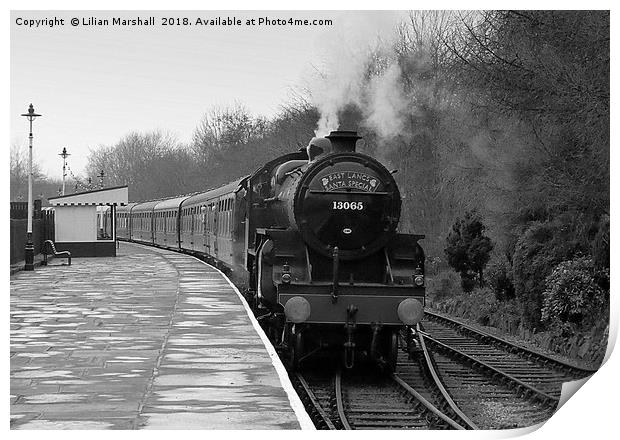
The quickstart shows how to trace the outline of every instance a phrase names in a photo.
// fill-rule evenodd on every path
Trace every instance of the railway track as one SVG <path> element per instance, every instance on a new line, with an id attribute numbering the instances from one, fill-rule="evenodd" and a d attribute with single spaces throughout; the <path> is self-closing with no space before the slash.
<path id="1" fill-rule="evenodd" d="M 448 400 L 443 395 L 446 392 L 456 408 L 464 415 L 472 429 L 503 429 L 529 426 L 543 422 L 553 415 L 555 405 L 533 399 L 512 384 L 502 380 L 502 376 L 482 368 L 477 368 L 460 358 L 447 355 L 437 350 L 432 351 L 427 344 L 428 340 L 421 331 L 417 333 L 419 349 L 409 354 L 404 350 L 399 354 L 398 365 L 399 375 L 413 386 L 417 386 L 416 381 L 421 380 L 438 384 L 434 390 L 441 390 L 441 396 L 429 396 L 439 402 Z"/>
<path id="2" fill-rule="evenodd" d="M 502 381 L 513 385 L 521 392 L 533 399 L 557 406 L 561 393 L 562 383 L 577 380 L 593 374 L 596 370 L 581 368 L 513 343 L 436 313 L 426 312 L 423 328 L 425 333 L 424 338 L 434 351 L 438 351 L 452 358 L 458 358 L 480 371 L 484 371 Z"/>
<path id="3" fill-rule="evenodd" d="M 456 421 L 437 407 L 396 374 L 386 375 L 369 374 L 363 371 L 345 372 L 338 371 L 327 374 L 298 372 L 290 374 L 319 430 L 320 429 L 465 429 L 469 427 L 462 420 Z"/>
<path id="4" fill-rule="evenodd" d="M 417 350 L 408 352 L 402 339 L 396 374 L 390 376 L 359 370 L 343 374 L 339 372 L 317 374 L 323 368 L 308 368 L 312 373 L 292 373 L 291 376 L 318 428 L 327 429 L 501 429 L 531 426 L 548 420 L 557 408 L 563 382 L 588 376 L 595 371 L 574 366 L 478 330 L 441 315 L 427 312 L 424 329 L 417 328 Z"/>
<path id="5" fill-rule="evenodd" d="M 485 429 L 497 429 L 529 426 L 543 422 L 550 418 L 557 408 L 563 382 L 578 379 L 593 374 L 594 370 L 584 369 L 547 356 L 478 330 L 442 315 L 426 312 L 423 330 L 418 331 L 418 349 L 410 355 L 404 350 L 399 356 L 397 371 L 402 378 L 414 386 L 421 380 L 438 384 L 434 390 L 444 389 L 458 409 L 471 421 L 471 425 Z M 435 393 L 427 398 L 441 401 Z"/>

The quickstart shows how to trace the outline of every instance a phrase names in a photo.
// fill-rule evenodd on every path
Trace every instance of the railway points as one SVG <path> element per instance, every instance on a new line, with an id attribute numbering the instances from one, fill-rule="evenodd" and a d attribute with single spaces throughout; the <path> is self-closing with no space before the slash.
<path id="1" fill-rule="evenodd" d="M 29 273 L 21 272 L 11 277 L 11 316 L 10 401 L 11 429 L 296 429 L 313 427 L 301 403 L 293 392 L 283 367 L 238 293 L 221 272 L 190 256 L 135 244 L 121 243 L 117 258 L 76 258 L 71 266 L 52 264 Z"/>
<path id="2" fill-rule="evenodd" d="M 438 315 L 428 312 L 422 324 L 427 328 L 433 327 L 433 335 L 445 342 L 439 342 L 418 326 L 416 335 L 410 335 L 417 341 L 416 348 L 411 349 L 407 332 L 401 333 L 400 346 L 396 370 L 391 376 L 361 367 L 353 371 L 329 371 L 312 364 L 292 375 L 293 381 L 318 429 L 502 429 L 523 428 L 541 424 L 548 420 L 556 411 L 563 382 L 577 379 L 594 372 L 534 352 L 485 333 L 477 333 L 467 325 L 459 327 L 458 323 L 445 316 L 440 317 L 443 322 L 449 322 L 456 332 L 475 334 L 480 340 L 478 356 L 503 348 L 505 353 L 495 352 L 497 359 L 510 357 L 509 364 L 489 360 L 481 361 L 454 348 L 464 338 L 455 334 L 448 340 L 444 339 L 446 331 L 437 326 Z M 536 377 L 540 377 L 539 383 L 530 383 Z M 470 340 L 467 345 L 471 350 L 474 346 Z M 523 376 L 519 371 L 529 371 Z"/>

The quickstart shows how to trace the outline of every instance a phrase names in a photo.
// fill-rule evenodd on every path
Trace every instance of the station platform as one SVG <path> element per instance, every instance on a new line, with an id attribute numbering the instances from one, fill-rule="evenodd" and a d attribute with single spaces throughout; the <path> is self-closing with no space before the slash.
<path id="1" fill-rule="evenodd" d="M 121 243 L 116 257 L 96 258 L 75 258 L 70 267 L 57 260 L 32 272 L 19 272 L 10 278 L 10 429 L 315 429 L 293 389 L 283 366 L 238 291 L 220 271 L 191 256 L 136 244 Z"/>

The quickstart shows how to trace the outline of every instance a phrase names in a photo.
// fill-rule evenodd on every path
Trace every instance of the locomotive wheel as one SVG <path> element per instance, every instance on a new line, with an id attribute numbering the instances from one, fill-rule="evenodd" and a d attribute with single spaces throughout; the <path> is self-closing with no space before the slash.
<path id="1" fill-rule="evenodd" d="M 288 359 L 289 367 L 293 370 L 297 370 L 299 367 L 301 358 L 303 357 L 304 351 L 304 340 L 303 335 L 301 331 L 297 330 L 296 334 L 289 333 L 289 342 Z"/>

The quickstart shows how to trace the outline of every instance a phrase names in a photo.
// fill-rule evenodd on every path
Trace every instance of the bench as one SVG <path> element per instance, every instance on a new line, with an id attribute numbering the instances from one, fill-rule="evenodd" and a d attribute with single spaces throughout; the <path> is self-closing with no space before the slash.
<path id="1" fill-rule="evenodd" d="M 54 242 L 51 240 L 45 240 L 43 248 L 43 255 L 44 259 L 42 264 L 47 266 L 48 260 L 47 258 L 48 254 L 47 249 L 50 248 L 51 254 L 55 257 L 68 258 L 68 265 L 71 265 L 71 253 L 68 251 L 60 251 L 60 252 L 56 250 Z"/>

